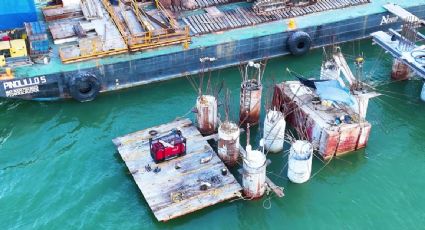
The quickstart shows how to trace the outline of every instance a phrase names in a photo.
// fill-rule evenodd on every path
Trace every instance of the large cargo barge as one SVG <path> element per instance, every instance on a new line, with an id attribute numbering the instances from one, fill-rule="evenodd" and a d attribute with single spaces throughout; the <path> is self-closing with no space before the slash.
<path id="1" fill-rule="evenodd" d="M 310 4 L 279 7 L 275 10 L 267 11 L 261 8 L 260 2 L 196 1 L 194 5 L 167 5 L 167 2 L 159 0 L 152 4 L 130 0 L 109 1 L 105 0 L 86 0 L 79 3 L 80 12 L 68 12 L 64 2 L 79 2 L 75 0 L 63 0 L 63 5 L 44 7 L 38 6 L 39 19 L 45 21 L 49 31 L 47 39 L 49 43 L 49 53 L 40 59 L 36 49 L 29 51 L 38 61 L 28 60 L 26 65 L 5 65 L 3 74 L 0 73 L 0 97 L 36 100 L 55 100 L 65 98 L 73 98 L 79 101 L 93 100 L 99 92 L 111 91 L 197 73 L 203 70 L 207 64 L 209 69 L 218 69 L 240 64 L 249 60 L 258 60 L 290 54 L 301 55 L 310 49 L 369 37 L 371 33 L 381 30 L 399 29 L 402 23 L 400 19 L 383 8 L 384 4 L 391 2 L 399 5 L 420 18 L 425 18 L 425 0 L 411 1 L 379 0 L 328 0 L 308 1 Z M 27 42 L 31 44 L 39 35 L 34 32 L 34 28 L 44 23 L 25 23 Z M 158 33 L 149 20 L 157 23 L 165 33 Z M 60 36 L 70 30 L 77 35 L 69 37 Z M 69 22 L 81 20 L 69 29 Z M 157 14 L 150 14 L 147 9 L 154 9 Z M 129 13 L 127 9 L 131 9 L 131 17 L 126 17 Z M 100 49 L 95 44 L 104 44 Z M 86 36 L 95 32 L 97 36 Z"/>

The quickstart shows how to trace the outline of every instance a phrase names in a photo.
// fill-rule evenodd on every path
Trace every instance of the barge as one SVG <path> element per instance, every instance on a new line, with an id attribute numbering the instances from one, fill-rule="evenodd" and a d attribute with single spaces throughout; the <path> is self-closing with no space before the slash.
<path id="1" fill-rule="evenodd" d="M 280 108 L 284 114 L 287 114 L 286 119 L 289 124 L 296 130 L 299 135 L 312 143 L 319 154 L 323 159 L 328 160 L 335 156 L 342 155 L 366 147 L 369 137 L 372 125 L 364 119 L 357 116 L 356 112 L 349 107 L 333 106 L 329 106 L 315 103 L 318 97 L 316 93 L 298 81 L 290 81 L 276 85 L 273 100 L 273 105 Z"/>
<path id="2" fill-rule="evenodd" d="M 198 73 L 204 68 L 206 59 L 211 70 L 229 67 L 251 60 L 258 60 L 290 54 L 299 55 L 305 54 L 310 49 L 369 37 L 371 33 L 381 30 L 398 29 L 403 22 L 399 17 L 387 11 L 383 6 L 388 2 L 396 3 L 421 19 L 425 17 L 425 0 L 414 1 L 376 0 L 327 0 L 311 1 L 307 4 L 299 5 L 277 4 L 276 9 L 269 8 L 265 10 L 261 2 L 197 1 L 193 4 L 167 5 L 166 1 L 142 2 L 131 0 L 108 1 L 104 0 L 89 0 L 81 1 L 76 8 L 67 6 L 68 2 L 80 2 L 75 0 L 63 0 L 61 5 L 36 8 L 41 22 L 26 23 L 24 32 L 29 50 L 28 58 L 5 58 L 2 66 L 4 70 L 0 74 L 0 97 L 34 100 L 56 100 L 66 98 L 73 98 L 79 101 L 89 101 L 95 99 L 98 93 L 106 92 Z M 48 41 L 48 49 L 43 48 L 41 54 L 32 46 L 37 41 Z"/>
<path id="3" fill-rule="evenodd" d="M 323 159 L 327 160 L 340 155 L 366 147 L 369 137 L 372 125 L 366 120 L 369 99 L 379 96 L 373 89 L 363 82 L 361 78 L 363 70 L 364 58 L 360 56 L 355 59 L 356 75 L 351 71 L 339 47 L 332 47 L 332 55 L 329 55 L 324 48 L 324 60 L 322 64 L 320 75 L 320 80 L 310 79 L 306 79 L 299 75 L 291 72 L 299 81 L 286 81 L 275 85 L 272 103 L 273 107 L 281 111 L 285 116 L 286 121 L 296 130 L 299 138 L 306 140 L 313 144 L 314 148 Z"/>

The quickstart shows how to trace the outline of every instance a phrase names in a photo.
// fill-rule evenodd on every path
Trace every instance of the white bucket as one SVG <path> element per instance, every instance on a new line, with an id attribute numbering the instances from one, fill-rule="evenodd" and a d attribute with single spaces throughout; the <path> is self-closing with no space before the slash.
<path id="1" fill-rule="evenodd" d="M 313 148 L 312 144 L 306 141 L 297 140 L 291 147 L 289 156 L 288 157 L 288 177 L 292 182 L 297 183 L 303 183 L 309 180 L 311 174 L 312 164 L 313 152 Z"/>
<path id="2" fill-rule="evenodd" d="M 280 111 L 270 110 L 265 117 L 263 133 L 263 137 L 265 141 L 265 148 L 270 152 L 275 152 L 273 153 L 279 152 L 283 150 L 286 123 L 284 119 L 284 115 Z"/>

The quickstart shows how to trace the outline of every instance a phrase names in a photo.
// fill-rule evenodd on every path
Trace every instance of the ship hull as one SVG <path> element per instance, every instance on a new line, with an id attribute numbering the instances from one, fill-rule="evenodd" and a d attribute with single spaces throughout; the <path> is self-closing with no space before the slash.
<path id="1" fill-rule="evenodd" d="M 284 32 L 232 41 L 211 46 L 193 48 L 177 52 L 99 66 L 92 68 L 81 69 L 77 71 L 61 72 L 28 78 L 16 78 L 12 80 L 0 81 L 0 97 L 33 100 L 53 100 L 71 98 L 69 82 L 72 77 L 88 73 L 95 75 L 100 80 L 101 92 L 112 91 L 179 77 L 197 73 L 203 70 L 205 64 L 201 63 L 200 59 L 206 57 L 217 59 L 209 63 L 209 68 L 213 70 L 237 65 L 250 60 L 259 60 L 272 58 L 289 54 L 287 47 L 288 37 L 295 31 L 286 31 Z M 396 29 L 400 28 L 401 20 L 384 20 L 384 18 L 393 17 L 389 12 L 358 17 L 333 23 L 300 29 L 309 34 L 312 40 L 313 49 L 332 44 L 341 43 L 370 37 L 371 33 L 381 30 Z M 411 12 L 421 18 L 425 18 L 425 5 L 407 9 Z"/>

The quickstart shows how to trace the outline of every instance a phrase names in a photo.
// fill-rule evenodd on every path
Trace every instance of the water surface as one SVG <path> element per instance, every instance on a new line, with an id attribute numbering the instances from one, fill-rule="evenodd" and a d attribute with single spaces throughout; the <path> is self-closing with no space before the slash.
<path id="1" fill-rule="evenodd" d="M 269 175 L 277 184 L 285 187 L 286 196 L 282 199 L 272 196 L 256 201 L 241 201 L 225 202 L 166 223 L 158 223 L 154 217 L 111 141 L 115 137 L 169 121 L 188 112 L 195 102 L 196 94 L 187 80 L 183 78 L 102 95 L 91 103 L 80 103 L 70 100 L 50 103 L 0 100 L 0 229 L 68 229 L 72 228 L 97 229 L 197 229 L 202 228 L 227 229 L 420 229 L 425 225 L 425 195 L 423 191 L 425 183 L 421 175 L 425 175 L 425 104 L 419 101 L 421 82 L 416 80 L 406 82 L 390 83 L 389 76 L 391 66 L 390 57 L 381 54 L 380 48 L 370 46 L 370 41 L 344 45 L 344 51 L 352 55 L 360 50 L 364 52 L 367 60 L 365 71 L 384 95 L 370 103 L 368 118 L 373 127 L 367 149 L 333 160 L 327 165 L 315 158 L 313 173 L 317 173 L 308 183 L 300 185 L 289 183 L 286 177 L 286 159 L 282 154 L 268 155 L 273 163 L 268 167 Z M 288 67 L 307 76 L 318 75 L 321 61 L 321 50 L 315 50 L 307 56 L 299 58 L 286 57 L 269 60 L 265 77 L 266 85 L 292 78 L 284 71 Z M 237 67 L 213 73 L 213 85 L 225 79 L 225 85 L 232 90 L 232 117 L 237 118 L 240 77 Z M 260 130 L 253 128 L 253 136 L 257 147 Z"/>

